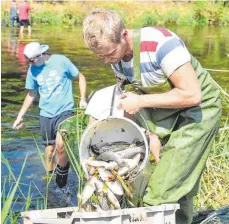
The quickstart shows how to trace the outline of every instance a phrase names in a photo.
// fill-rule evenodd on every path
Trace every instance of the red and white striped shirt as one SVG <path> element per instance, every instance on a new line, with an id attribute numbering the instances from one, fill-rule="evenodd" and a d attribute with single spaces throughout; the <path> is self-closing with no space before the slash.
<path id="1" fill-rule="evenodd" d="M 182 65 L 191 60 L 191 56 L 185 45 L 181 39 L 174 33 L 166 29 L 157 27 L 145 27 L 141 29 L 140 52 L 140 63 L 141 77 L 142 85 L 146 87 L 150 85 L 157 85 L 165 83 L 170 75 L 178 68 Z M 111 65 L 116 75 L 122 79 L 123 75 L 131 82 L 133 78 L 133 59 L 128 62 L 121 61 L 123 69 L 125 74 L 122 74 L 118 64 L 113 64 Z"/>

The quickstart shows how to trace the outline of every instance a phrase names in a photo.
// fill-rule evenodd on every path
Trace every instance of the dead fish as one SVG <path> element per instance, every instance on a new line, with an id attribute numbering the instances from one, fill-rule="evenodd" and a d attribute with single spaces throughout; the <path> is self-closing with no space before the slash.
<path id="1" fill-rule="evenodd" d="M 104 167 L 108 165 L 108 163 L 104 161 L 90 160 L 91 159 L 85 161 L 86 166 L 87 165 L 95 167 Z"/>
<path id="2" fill-rule="evenodd" d="M 120 181 L 115 180 L 114 181 L 106 182 L 107 187 L 116 195 L 123 195 L 124 193 L 124 192 L 123 188 L 119 182 Z"/>
<path id="3" fill-rule="evenodd" d="M 90 176 L 94 175 L 96 171 L 96 167 L 91 166 L 87 166 L 88 173 Z"/>
<path id="4" fill-rule="evenodd" d="M 116 153 L 119 158 L 123 159 L 127 159 L 132 158 L 135 154 L 140 153 L 146 154 L 145 153 L 145 146 L 141 146 L 137 147 L 130 147 L 124 150 L 120 151 Z"/>
<path id="5" fill-rule="evenodd" d="M 79 196 L 78 197 L 79 201 L 80 199 L 80 204 L 85 204 L 90 197 L 91 199 L 91 197 L 93 194 L 96 188 L 95 187 L 95 183 L 97 178 L 94 176 L 91 177 L 91 178 L 86 184 L 81 195 Z"/>
<path id="6" fill-rule="evenodd" d="M 96 189 L 96 193 L 100 193 L 99 194 L 103 192 L 104 187 L 104 183 L 98 179 L 96 179 L 95 183 Z"/>
<path id="7" fill-rule="evenodd" d="M 92 145 L 91 144 L 91 148 L 95 153 L 100 154 L 104 152 L 111 151 L 115 151 L 113 152 L 123 150 L 130 146 L 130 144 L 126 142 L 118 141 L 117 142 L 107 143 L 99 143 Z"/>
<path id="8" fill-rule="evenodd" d="M 105 152 L 104 152 L 100 154 L 97 158 L 97 160 L 108 161 L 106 162 L 111 161 L 116 161 L 114 162 L 118 163 L 119 167 L 123 166 L 127 166 L 126 162 L 122 159 L 121 159 L 119 155 L 118 156 L 115 152 L 109 151 Z"/>
<path id="9" fill-rule="evenodd" d="M 99 155 L 96 159 L 98 160 L 109 161 L 114 161 L 118 163 L 118 162 L 120 159 L 121 158 L 117 155 L 115 154 L 117 153 L 110 151 L 106 151 L 108 152 L 104 152 Z"/>
<path id="10" fill-rule="evenodd" d="M 105 165 L 105 169 L 108 170 L 118 170 L 119 167 L 117 163 L 113 161 L 111 161 L 111 163 L 110 161 L 106 167 Z"/>
<path id="11" fill-rule="evenodd" d="M 119 202 L 113 193 L 110 189 L 105 190 L 107 191 L 107 197 L 110 202 L 114 205 L 115 209 L 120 209 L 121 208 Z"/>
<path id="12" fill-rule="evenodd" d="M 99 168 L 98 169 L 99 175 L 102 180 L 106 182 L 108 181 L 112 181 L 116 178 L 115 177 L 109 170 L 107 170 L 103 167 Z"/>
<path id="13" fill-rule="evenodd" d="M 110 209 L 107 197 L 105 195 L 102 195 L 98 196 L 99 203 L 101 207 L 102 210 L 106 211 L 110 210 Z"/>
<path id="14" fill-rule="evenodd" d="M 89 159 L 85 161 L 85 165 L 87 165 L 95 167 L 105 167 L 105 169 L 110 170 L 114 169 L 114 170 L 118 169 L 118 164 L 115 162 L 108 162 L 110 163 L 103 161 L 91 160 Z"/>
<path id="15" fill-rule="evenodd" d="M 107 197 L 106 198 L 107 194 L 107 190 L 106 190 L 107 188 L 103 182 L 98 179 L 97 178 L 95 182 L 96 190 L 96 194 L 100 204 L 101 208 L 106 211 L 110 209 L 110 208 Z"/>
<path id="16" fill-rule="evenodd" d="M 132 158 L 134 159 L 125 159 L 125 160 L 128 165 L 128 167 L 122 167 L 118 170 L 118 174 L 121 176 L 122 176 L 129 172 L 139 165 L 140 160 L 141 156 L 141 154 L 139 153 L 137 154 Z"/>

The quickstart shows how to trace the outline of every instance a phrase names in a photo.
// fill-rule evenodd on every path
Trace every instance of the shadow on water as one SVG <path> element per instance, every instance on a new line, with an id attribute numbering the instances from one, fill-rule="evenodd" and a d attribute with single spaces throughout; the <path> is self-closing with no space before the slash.
<path id="1" fill-rule="evenodd" d="M 45 172 L 36 147 L 33 137 L 35 137 L 39 147 L 43 149 L 41 145 L 41 138 L 39 134 L 38 122 L 39 112 L 37 105 L 31 108 L 25 117 L 25 121 L 28 128 L 20 131 L 16 131 L 11 129 L 13 123 L 23 102 L 26 92 L 24 89 L 26 74 L 28 66 L 23 54 L 24 47 L 29 42 L 34 40 L 50 45 L 50 53 L 64 54 L 73 62 L 86 77 L 88 85 L 87 90 L 88 96 L 90 92 L 115 83 L 114 75 L 109 65 L 105 65 L 100 59 L 87 49 L 83 42 L 81 28 L 71 28 L 73 29 L 45 27 L 41 29 L 33 29 L 32 37 L 21 39 L 19 38 L 17 29 L 10 30 L 3 27 L 1 40 L 2 50 L 2 131 L 2 152 L 11 165 L 16 177 L 18 176 L 26 154 L 29 155 L 27 163 L 19 186 L 26 196 L 31 183 L 31 194 L 33 197 L 32 206 L 37 206 L 37 201 L 41 201 L 45 193 L 46 180 L 44 178 Z M 229 27 L 201 27 L 197 28 L 183 27 L 170 28 L 183 39 L 190 52 L 198 59 L 205 68 L 220 69 L 229 69 L 229 59 L 226 55 L 229 51 Z M 70 192 L 58 192 L 54 179 L 51 183 L 49 191 L 49 208 L 55 207 L 72 206 L 76 205 L 77 180 L 76 175 L 71 172 L 68 181 Z M 212 73 L 213 78 L 220 84 L 222 88 L 228 88 L 229 78 L 228 73 Z M 23 210 L 25 200 L 18 191 L 18 199 L 13 205 L 13 211 Z M 2 163 L 2 185 L 8 173 L 7 168 Z M 73 87 L 76 95 L 79 95 L 78 82 L 74 82 Z M 63 193 L 71 200 L 66 202 L 59 199 Z M 6 192 L 11 188 L 6 183 Z"/>

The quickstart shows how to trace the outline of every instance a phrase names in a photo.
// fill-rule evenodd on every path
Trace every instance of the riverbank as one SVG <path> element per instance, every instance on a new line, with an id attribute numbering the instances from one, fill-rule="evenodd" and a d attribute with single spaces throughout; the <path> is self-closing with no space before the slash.
<path id="1" fill-rule="evenodd" d="M 32 2 L 30 3 L 33 10 L 31 14 L 31 20 L 33 24 L 39 24 L 73 26 L 81 25 L 84 18 L 89 12 L 96 8 L 112 9 L 117 11 L 121 16 L 126 24 L 130 26 L 136 27 L 154 25 L 172 25 L 170 24 L 195 26 L 204 25 L 222 25 L 226 26 L 229 25 L 229 3 L 222 1 L 218 2 L 214 1 L 182 2 L 139 2 L 130 1 L 126 2 L 122 1 L 116 2 L 102 2 L 87 1 L 83 2 L 64 2 L 60 3 L 56 2 L 51 3 L 43 2 L 36 3 Z M 2 25 L 9 25 L 9 10 L 10 2 L 2 2 Z"/>

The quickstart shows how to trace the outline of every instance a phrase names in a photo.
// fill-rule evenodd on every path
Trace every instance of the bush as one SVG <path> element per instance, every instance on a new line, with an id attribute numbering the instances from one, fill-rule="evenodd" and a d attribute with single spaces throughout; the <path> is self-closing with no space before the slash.
<path id="1" fill-rule="evenodd" d="M 159 20 L 160 20 L 158 15 L 156 13 L 146 12 L 142 14 L 139 19 L 139 22 L 141 26 L 146 26 L 157 25 Z"/>

